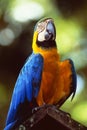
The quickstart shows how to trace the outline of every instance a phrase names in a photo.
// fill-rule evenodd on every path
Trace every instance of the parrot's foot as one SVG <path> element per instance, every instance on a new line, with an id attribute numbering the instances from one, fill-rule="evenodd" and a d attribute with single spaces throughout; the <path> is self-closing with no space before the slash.
<path id="1" fill-rule="evenodd" d="M 54 105 L 49 104 L 45 104 L 45 103 L 41 106 L 39 106 L 32 109 L 32 113 L 34 113 L 39 110 L 43 108 L 52 107 L 50 106 L 54 107 Z"/>
<path id="2" fill-rule="evenodd" d="M 26 130 L 25 126 L 21 125 L 19 126 L 19 130 Z"/>
<path id="3" fill-rule="evenodd" d="M 34 113 L 44 107 L 46 104 L 45 103 L 41 106 L 39 106 L 32 109 L 32 113 Z"/>

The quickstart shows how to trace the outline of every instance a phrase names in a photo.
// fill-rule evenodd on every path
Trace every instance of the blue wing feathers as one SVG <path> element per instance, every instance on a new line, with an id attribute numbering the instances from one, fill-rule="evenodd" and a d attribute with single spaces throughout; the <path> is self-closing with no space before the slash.
<path id="1" fill-rule="evenodd" d="M 74 65 L 73 61 L 70 59 L 69 58 L 69 62 L 71 65 L 72 77 L 71 92 L 72 94 L 73 92 L 72 100 L 75 95 L 77 86 L 77 77 Z"/>
<path id="2" fill-rule="evenodd" d="M 36 54 L 32 53 L 32 54 L 27 60 L 25 64 L 21 70 L 15 85 L 13 93 L 11 102 L 7 118 L 6 125 L 10 125 L 9 123 L 13 122 L 13 121 L 15 122 L 16 121 L 15 116 L 17 116 L 16 113 L 17 115 L 17 110 L 20 105 L 21 104 L 25 102 L 26 99 L 28 102 L 32 102 L 32 98 L 38 97 L 37 96 L 39 91 L 41 79 L 43 67 L 43 58 L 40 54 Z M 3 129 L 6 130 L 8 129 Z"/>

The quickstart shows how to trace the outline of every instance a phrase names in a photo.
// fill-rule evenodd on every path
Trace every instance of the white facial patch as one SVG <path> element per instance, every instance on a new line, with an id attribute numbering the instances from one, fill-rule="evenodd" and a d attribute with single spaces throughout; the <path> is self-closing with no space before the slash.
<path id="1" fill-rule="evenodd" d="M 44 30 L 38 34 L 38 41 L 42 42 L 43 41 L 45 40 L 45 35 L 46 29 Z"/>

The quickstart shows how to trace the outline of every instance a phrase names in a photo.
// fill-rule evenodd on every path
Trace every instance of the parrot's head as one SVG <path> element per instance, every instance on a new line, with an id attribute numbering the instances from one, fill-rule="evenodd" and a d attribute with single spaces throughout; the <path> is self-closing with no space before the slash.
<path id="1" fill-rule="evenodd" d="M 56 41 L 55 43 L 56 35 L 56 31 L 53 19 L 51 18 L 46 18 L 44 19 L 43 19 L 38 22 L 37 23 L 34 30 L 33 45 L 34 43 L 33 47 L 33 49 L 35 44 L 36 46 L 43 49 L 54 48 L 56 47 Z"/>

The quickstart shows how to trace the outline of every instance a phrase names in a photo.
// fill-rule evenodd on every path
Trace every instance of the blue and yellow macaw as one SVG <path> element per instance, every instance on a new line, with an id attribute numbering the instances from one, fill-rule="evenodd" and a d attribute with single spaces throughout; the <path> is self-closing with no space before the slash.
<path id="1" fill-rule="evenodd" d="M 37 24 L 36 24 L 34 32 L 32 48 L 33 48 L 33 51 L 30 57 L 28 58 L 21 71 L 16 82 L 14 89 L 10 106 L 7 117 L 5 129 L 3 130 L 12 130 L 16 124 L 19 124 L 24 120 L 30 115 L 33 108 L 37 106 L 41 106 L 45 104 L 58 105 L 59 105 L 59 107 L 63 104 L 70 95 L 72 95 L 72 99 L 74 97 L 76 90 L 76 75 L 74 65 L 72 60 L 68 59 L 64 61 L 60 61 L 60 56 L 57 50 L 57 47 L 55 39 L 56 39 L 56 31 L 53 19 L 49 18 L 48 18 L 40 20 Z"/>

